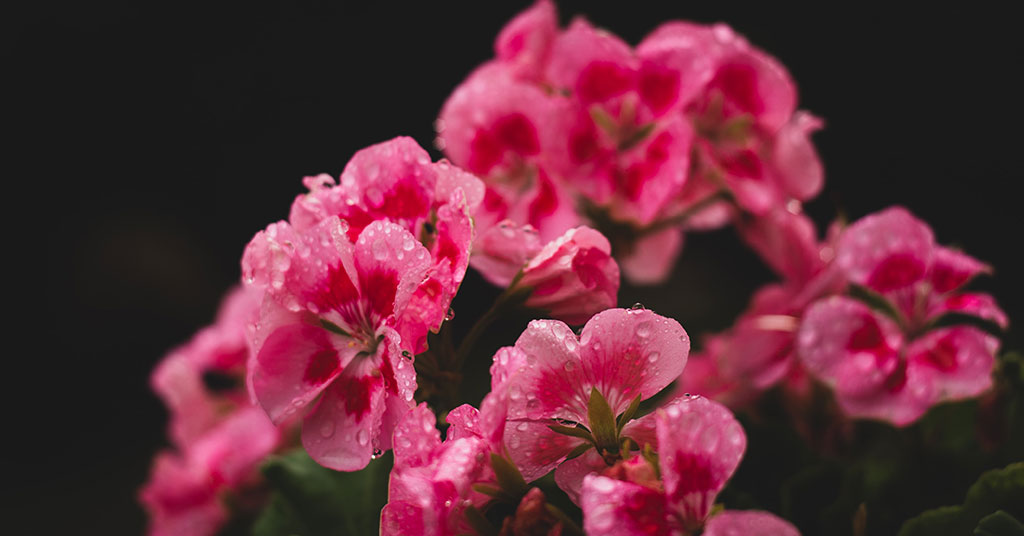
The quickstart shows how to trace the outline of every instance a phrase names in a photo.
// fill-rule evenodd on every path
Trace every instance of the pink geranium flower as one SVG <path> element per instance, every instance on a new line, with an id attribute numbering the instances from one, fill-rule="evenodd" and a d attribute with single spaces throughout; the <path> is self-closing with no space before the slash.
<path id="1" fill-rule="evenodd" d="M 968 323 L 957 322 L 969 316 L 983 319 L 1005 328 L 1008 320 L 989 294 L 961 291 L 964 284 L 989 268 L 966 254 L 935 244 L 931 229 L 903 208 L 894 207 L 861 219 L 843 232 L 836 249 L 836 264 L 858 295 L 867 296 L 867 302 L 845 296 L 835 296 L 816 302 L 806 311 L 797 339 L 798 354 L 809 371 L 834 387 L 840 406 L 852 416 L 882 419 L 901 427 L 912 422 L 938 402 L 976 396 L 989 388 L 999 339 Z M 938 322 L 955 314 L 954 322 Z"/>
<path id="2" fill-rule="evenodd" d="M 791 524 L 767 512 L 745 511 L 723 511 L 708 518 L 716 497 L 738 466 L 747 443 L 742 428 L 727 408 L 702 397 L 683 397 L 654 413 L 655 436 L 643 455 L 636 455 L 596 474 L 584 477 L 580 501 L 584 514 L 584 530 L 591 536 L 612 535 L 684 535 L 700 533 L 707 535 L 794 536 L 800 534 Z"/>
<path id="3" fill-rule="evenodd" d="M 472 263 L 491 282 L 500 286 L 507 286 L 510 293 L 525 291 L 530 292 L 524 304 L 528 307 L 545 311 L 548 315 L 572 324 L 581 324 L 597 312 L 616 305 L 619 286 L 619 267 L 611 255 L 611 245 L 602 234 L 588 227 L 574 228 L 546 244 L 541 244 L 536 233 L 531 226 L 516 227 L 511 221 L 505 221 L 481 235 Z"/>
<path id="4" fill-rule="evenodd" d="M 744 211 L 760 215 L 793 199 L 802 201 L 814 197 L 822 187 L 823 169 L 808 136 L 822 126 L 822 121 L 805 112 L 796 111 L 796 88 L 786 69 L 775 59 L 753 46 L 723 23 L 707 26 L 683 22 L 670 22 L 659 27 L 637 47 L 638 52 L 657 57 L 663 63 L 682 65 L 682 79 L 695 81 L 697 89 L 684 110 L 696 133 L 693 155 L 694 167 L 679 204 L 684 207 L 698 203 L 725 187 Z M 730 217 L 725 205 L 720 203 L 717 209 L 706 210 L 691 222 L 696 227 L 712 227 L 724 224 Z"/>
<path id="5" fill-rule="evenodd" d="M 363 228 L 354 244 L 349 238 L 348 229 L 340 218 L 327 218 L 301 231 L 282 221 L 271 225 L 252 239 L 242 260 L 246 283 L 264 291 L 260 315 L 253 333 L 254 357 L 250 365 L 250 387 L 255 398 L 276 424 L 303 410 L 302 441 L 313 460 L 340 471 L 364 468 L 374 454 L 390 447 L 394 422 L 411 407 L 416 384 L 412 361 L 403 357 L 401 332 L 405 321 L 422 322 L 416 315 L 407 316 L 407 307 L 432 266 L 430 253 L 406 228 L 391 222 L 375 221 Z"/>
<path id="6" fill-rule="evenodd" d="M 246 289 L 233 289 L 225 299 L 215 323 L 196 334 L 189 343 L 171 352 L 155 369 L 151 380 L 153 388 L 165 403 L 171 414 L 169 431 L 175 449 L 162 452 L 156 457 L 149 480 L 140 493 L 140 498 L 150 515 L 149 534 L 179 536 L 215 534 L 229 516 L 222 504 L 224 494 L 242 491 L 257 480 L 256 466 L 280 443 L 280 432 L 260 409 L 252 405 L 244 387 L 245 368 L 249 353 L 246 337 L 246 326 L 256 314 L 257 296 Z M 224 385 L 215 390 L 206 385 L 213 375 L 219 376 Z"/>
<path id="7" fill-rule="evenodd" d="M 466 508 L 484 509 L 491 497 L 474 489 L 475 484 L 499 489 L 492 466 L 491 455 L 504 456 L 503 440 L 507 406 L 507 377 L 498 371 L 492 377 L 492 392 L 485 397 L 479 410 L 467 404 L 457 407 L 447 414 L 449 426 L 444 442 L 435 426 L 436 418 L 425 403 L 416 407 L 403 418 L 395 429 L 394 442 L 395 461 L 389 484 L 389 501 L 381 513 L 381 535 L 441 536 L 475 532 L 466 517 Z M 514 348 L 504 348 L 497 353 L 492 370 L 496 370 L 500 363 L 519 362 L 526 358 Z"/>
<path id="8" fill-rule="evenodd" d="M 557 467 L 555 478 L 561 487 L 573 497 L 586 473 L 615 462 L 629 437 L 634 447 L 643 443 L 638 436 L 649 435 L 651 427 L 640 421 L 630 421 L 638 403 L 662 390 L 682 372 L 689 349 L 689 337 L 677 322 L 643 309 L 610 309 L 592 316 L 578 336 L 563 322 L 552 320 L 534 320 L 517 341 L 515 347 L 525 358 L 496 364 L 495 371 L 508 377 L 508 421 L 505 428 L 505 440 L 512 458 L 528 482 L 538 478 Z M 622 422 L 614 423 L 617 415 Z"/>
<path id="9" fill-rule="evenodd" d="M 387 221 L 401 226 L 419 240 L 431 254 L 431 261 L 427 276 L 413 292 L 406 307 L 410 313 L 399 328 L 405 349 L 417 354 L 426 350 L 426 332 L 438 330 L 467 269 L 473 235 L 471 216 L 484 198 L 483 184 L 476 177 L 444 161 L 432 163 L 428 154 L 410 137 L 399 137 L 359 150 L 347 164 L 337 184 L 329 175 L 308 176 L 304 181 L 310 192 L 297 197 L 292 206 L 289 222 L 297 231 L 305 231 L 327 218 L 340 218 L 347 223 L 347 237 L 354 243 L 365 227 L 375 221 Z"/>

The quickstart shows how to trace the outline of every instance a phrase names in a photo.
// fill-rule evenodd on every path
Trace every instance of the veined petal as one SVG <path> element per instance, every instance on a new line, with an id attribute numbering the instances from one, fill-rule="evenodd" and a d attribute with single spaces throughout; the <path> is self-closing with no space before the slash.
<path id="1" fill-rule="evenodd" d="M 577 446 L 584 443 L 583 439 L 554 432 L 548 426 L 553 423 L 547 420 L 535 421 L 510 419 L 506 423 L 504 433 L 504 441 L 511 459 L 519 469 L 527 483 L 540 478 L 556 467 Z"/>
<path id="2" fill-rule="evenodd" d="M 672 509 L 687 522 L 698 523 L 704 520 L 714 503 L 714 499 L 738 466 L 746 446 L 746 438 L 742 428 L 727 408 L 706 398 L 694 396 L 677 399 L 656 413 L 659 462 L 668 502 Z"/>
<path id="3" fill-rule="evenodd" d="M 799 536 L 799 531 L 787 521 L 768 512 L 756 511 L 733 511 L 727 510 L 711 518 L 705 526 L 703 534 L 709 536 Z"/>
<path id="4" fill-rule="evenodd" d="M 584 478 L 581 505 L 584 515 L 584 529 L 587 534 L 593 536 L 666 536 L 672 534 L 664 494 L 659 491 L 633 483 L 596 475 L 590 475 Z"/>

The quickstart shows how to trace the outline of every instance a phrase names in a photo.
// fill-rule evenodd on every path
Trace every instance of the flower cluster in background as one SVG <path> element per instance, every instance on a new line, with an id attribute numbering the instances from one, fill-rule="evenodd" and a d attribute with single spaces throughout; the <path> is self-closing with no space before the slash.
<path id="1" fill-rule="evenodd" d="M 256 533 L 331 533 L 362 515 L 382 534 L 436 535 L 615 534 L 795 535 L 807 520 L 784 518 L 792 504 L 762 506 L 729 486 L 749 451 L 758 464 L 756 439 L 744 427 L 782 426 L 829 456 L 849 454 L 819 440 L 823 424 L 847 447 L 858 444 L 853 424 L 873 419 L 898 433 L 944 402 L 984 397 L 997 408 L 1013 380 L 997 362 L 1006 317 L 990 294 L 969 289 L 970 281 L 992 269 L 964 252 L 937 244 L 929 226 L 899 206 L 820 231 L 800 206 L 823 187 L 823 170 L 809 137 L 823 122 L 796 107 L 796 86 L 780 63 L 722 24 L 665 23 L 634 47 L 579 18 L 560 29 L 553 4 L 542 0 L 509 22 L 496 38 L 494 58 L 477 68 L 449 97 L 437 122 L 438 144 L 450 160 L 435 161 L 412 138 L 398 137 L 356 152 L 337 179 L 328 175 L 308 177 L 287 218 L 256 233 L 242 255 L 242 285 L 228 296 L 215 324 L 166 357 L 153 374 L 153 387 L 170 409 L 172 450 L 160 453 L 141 495 L 155 535 L 214 535 L 233 519 L 254 519 Z M 679 254 L 685 233 L 733 225 L 738 235 L 780 278 L 758 290 L 730 329 L 692 339 L 680 324 L 619 296 L 620 275 L 637 284 L 663 283 Z M 492 308 L 457 337 L 451 307 L 470 266 L 501 291 Z M 493 324 L 525 311 L 533 318 L 515 341 L 486 356 L 477 344 Z M 352 513 L 332 493 L 332 479 L 362 474 L 337 489 L 386 489 L 386 503 Z M 466 400 L 461 386 L 472 381 L 491 385 L 483 400 Z M 867 522 L 863 502 L 849 514 L 851 531 L 862 535 Z M 490 381 L 466 375 L 470 362 L 490 362 Z M 295 470 L 295 453 L 311 462 Z M 781 397 L 782 412 L 769 409 Z"/>

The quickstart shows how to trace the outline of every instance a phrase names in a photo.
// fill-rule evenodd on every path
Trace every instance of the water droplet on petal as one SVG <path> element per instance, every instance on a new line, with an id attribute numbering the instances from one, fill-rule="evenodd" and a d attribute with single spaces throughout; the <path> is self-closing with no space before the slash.
<path id="1" fill-rule="evenodd" d="M 320 432 L 321 436 L 325 438 L 329 438 L 333 436 L 335 430 L 335 426 L 333 421 L 326 421 L 321 425 Z"/>
<path id="2" fill-rule="evenodd" d="M 361 445 L 365 446 L 368 442 L 368 433 L 366 429 L 362 429 L 358 431 L 356 436 L 357 442 Z"/>
<path id="3" fill-rule="evenodd" d="M 633 311 L 641 311 L 646 309 L 644 305 L 640 302 L 636 302 L 631 306 L 630 310 Z"/>
<path id="4" fill-rule="evenodd" d="M 445 316 L 445 320 L 450 321 L 454 319 L 455 315 L 454 309 L 450 308 L 449 308 Z"/>
<path id="5" fill-rule="evenodd" d="M 653 364 L 654 363 L 658 360 L 660 356 L 659 352 L 651 352 L 648 357 L 648 361 Z"/>
<path id="6" fill-rule="evenodd" d="M 372 453 L 371 458 L 372 459 L 376 459 L 382 455 L 383 451 L 379 448 L 375 448 Z"/>

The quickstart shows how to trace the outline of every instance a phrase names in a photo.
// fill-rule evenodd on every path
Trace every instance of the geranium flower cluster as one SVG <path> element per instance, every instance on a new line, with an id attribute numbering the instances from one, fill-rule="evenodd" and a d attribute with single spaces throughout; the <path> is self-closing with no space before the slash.
<path id="1" fill-rule="evenodd" d="M 495 58 L 476 69 L 451 95 L 438 118 L 438 144 L 455 163 L 482 177 L 487 187 L 477 224 L 484 232 L 506 218 L 535 227 L 545 241 L 584 221 L 609 235 L 627 277 L 636 282 L 657 283 L 666 278 L 682 245 L 684 230 L 718 228 L 735 218 L 737 207 L 756 216 L 815 196 L 822 187 L 823 171 L 808 136 L 822 125 L 820 120 L 796 109 L 796 87 L 783 66 L 722 24 L 709 26 L 674 21 L 657 28 L 635 48 L 579 18 L 560 31 L 553 3 L 543 0 L 509 22 L 495 42 Z"/>
<path id="2" fill-rule="evenodd" d="M 387 504 L 380 514 L 380 534 L 617 534 L 794 535 L 798 529 L 772 512 L 726 509 L 715 501 L 743 459 L 748 439 L 732 410 L 748 409 L 768 389 L 779 386 L 799 396 L 815 384 L 831 387 L 841 412 L 835 419 L 870 418 L 905 427 L 940 402 L 977 396 L 989 388 L 999 339 L 991 333 L 1008 322 L 990 295 L 963 290 L 967 282 L 990 268 L 968 255 L 936 244 L 929 226 L 898 206 L 846 225 L 832 224 L 823 239 L 799 205 L 822 189 L 822 169 L 808 137 L 821 121 L 795 109 L 795 86 L 782 66 L 726 27 L 673 22 L 660 27 L 634 48 L 579 19 L 560 31 L 552 3 L 542 0 L 508 24 L 496 41 L 496 58 L 477 69 L 447 100 L 439 121 L 439 141 L 454 163 L 434 160 L 412 138 L 397 138 L 357 151 L 339 176 L 308 176 L 286 219 L 255 234 L 242 255 L 242 286 L 230 294 L 215 324 L 166 357 L 153 374 L 153 387 L 170 408 L 173 450 L 159 454 L 141 498 L 151 515 L 151 534 L 214 534 L 230 516 L 226 505 L 262 508 L 260 461 L 298 443 L 320 465 L 338 471 L 358 471 L 393 449 Z M 731 330 L 702 338 L 702 349 L 690 356 L 691 338 L 679 323 L 641 307 L 617 308 L 620 270 L 637 282 L 660 282 L 674 263 L 685 231 L 730 224 L 782 279 L 759 290 Z M 516 341 L 493 354 L 489 392 L 475 408 L 458 398 L 466 360 L 488 359 L 474 345 L 489 325 L 513 307 L 524 307 L 535 316 Z M 470 265 L 504 292 L 458 346 L 451 342 L 451 307 Z M 581 518 L 550 494 L 565 494 Z"/>

